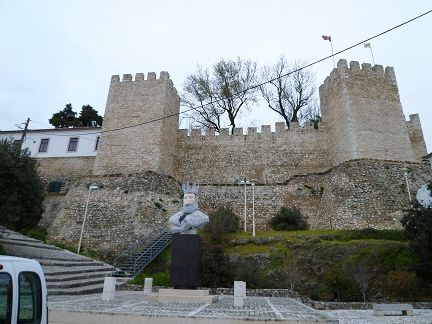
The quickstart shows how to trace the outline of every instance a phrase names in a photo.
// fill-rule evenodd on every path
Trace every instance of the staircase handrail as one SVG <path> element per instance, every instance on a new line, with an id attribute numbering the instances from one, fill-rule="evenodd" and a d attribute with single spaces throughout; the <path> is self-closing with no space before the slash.
<path id="1" fill-rule="evenodd" d="M 133 275 L 135 276 L 138 272 L 142 270 L 142 268 L 146 266 L 146 264 L 142 264 L 138 266 L 139 262 L 138 261 L 142 259 L 146 254 L 150 253 L 149 259 L 147 263 L 150 262 L 166 248 L 170 243 L 172 239 L 172 233 L 169 231 L 163 231 L 156 239 L 152 241 L 152 244 L 145 249 L 136 259 L 135 257 L 134 266 L 134 271 Z M 157 247 L 160 243 L 164 243 L 162 247 Z"/>
<path id="2" fill-rule="evenodd" d="M 122 263 L 127 258 L 132 256 L 134 251 L 141 246 L 143 246 L 143 247 L 148 244 L 149 241 L 148 238 L 145 238 L 141 240 L 138 240 L 130 247 L 125 251 L 115 258 L 112 263 L 113 263 L 114 266 L 116 266 Z"/>

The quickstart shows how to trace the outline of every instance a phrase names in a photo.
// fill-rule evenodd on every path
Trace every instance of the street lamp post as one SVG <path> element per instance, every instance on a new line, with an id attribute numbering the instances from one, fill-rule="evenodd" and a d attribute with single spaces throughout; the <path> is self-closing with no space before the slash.
<path id="1" fill-rule="evenodd" d="M 88 188 L 88 193 L 85 208 L 84 216 L 80 234 L 80 236 L 77 250 L 77 254 L 81 253 L 80 252 L 80 251 L 82 240 L 85 224 L 88 210 L 88 206 L 91 192 L 94 190 L 97 190 L 99 187 L 95 185 L 90 185 Z"/>
<path id="2" fill-rule="evenodd" d="M 254 212 L 255 208 L 254 203 L 254 191 L 255 181 L 257 180 L 243 178 L 245 179 L 237 181 L 235 181 L 241 184 L 244 184 L 244 232 L 247 232 L 247 185 L 252 185 L 252 228 L 253 232 L 252 235 L 255 236 L 255 221 Z"/>
<path id="3" fill-rule="evenodd" d="M 407 189 L 408 193 L 408 197 L 411 204 L 412 201 L 410 189 L 408 178 L 408 175 L 406 171 L 405 170 L 404 174 L 406 182 Z"/>
<path id="4" fill-rule="evenodd" d="M 252 236 L 256 236 L 255 227 L 255 209 L 254 194 L 255 182 L 252 182 L 252 213 L 253 225 L 253 229 Z"/>

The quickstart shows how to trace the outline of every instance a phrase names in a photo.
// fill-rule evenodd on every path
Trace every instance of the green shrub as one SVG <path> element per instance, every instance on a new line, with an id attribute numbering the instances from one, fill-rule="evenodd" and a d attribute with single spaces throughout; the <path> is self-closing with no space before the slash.
<path id="1" fill-rule="evenodd" d="M 228 257 L 224 252 L 224 249 L 222 245 L 215 245 L 203 244 L 202 267 L 202 286 L 214 288 L 221 287 L 231 287 L 233 282 L 234 276 L 234 268 L 230 261 Z"/>
<path id="2" fill-rule="evenodd" d="M 361 295 L 356 286 L 355 282 L 349 274 L 343 269 L 339 267 L 335 267 L 324 275 L 324 283 L 326 287 L 329 291 L 332 297 L 332 301 L 349 302 L 361 301 Z"/>
<path id="3" fill-rule="evenodd" d="M 416 201 L 413 207 L 402 219 L 401 222 L 404 227 L 405 233 L 410 241 L 410 247 L 414 250 L 418 257 L 418 262 L 416 266 L 417 271 L 421 277 L 432 283 L 432 207 L 427 208 L 422 206 Z"/>
<path id="4" fill-rule="evenodd" d="M 264 273 L 255 267 L 252 267 L 244 265 L 238 270 L 236 275 L 235 280 L 241 281 L 245 281 L 248 289 L 264 289 L 269 287 L 269 283 L 265 277 Z"/>
<path id="5" fill-rule="evenodd" d="M 205 232 L 209 233 L 210 238 L 214 241 L 220 242 L 222 239 L 224 234 L 229 233 L 237 232 L 239 229 L 239 217 L 235 214 L 231 208 L 221 206 L 215 211 L 209 214 L 209 224 L 207 224 L 204 230 Z"/>
<path id="6" fill-rule="evenodd" d="M 155 201 L 154 204 L 155 207 L 160 209 L 162 206 L 160 203 Z"/>
<path id="7" fill-rule="evenodd" d="M 36 226 L 34 227 L 28 228 L 21 231 L 23 235 L 29 236 L 36 239 L 40 240 L 44 242 L 46 241 L 47 231 L 46 229 Z"/>
<path id="8" fill-rule="evenodd" d="M 38 163 L 36 159 L 30 156 L 30 152 L 28 149 L 22 150 L 9 139 L 0 139 L 0 226 L 4 226 L 13 230 L 20 230 L 34 226 L 40 221 L 43 211 L 44 185 L 37 172 L 37 167 Z"/>
<path id="9" fill-rule="evenodd" d="M 382 294 L 387 297 L 393 300 L 403 300 L 412 301 L 415 297 L 420 287 L 418 278 L 415 273 L 411 272 L 401 271 L 390 271 L 386 276 L 382 286 Z"/>
<path id="10" fill-rule="evenodd" d="M 301 214 L 300 210 L 295 207 L 291 208 L 281 207 L 274 217 L 271 218 L 270 223 L 270 227 L 275 230 L 294 230 L 307 229 L 308 227 L 307 221 L 306 217 Z"/>
<path id="11" fill-rule="evenodd" d="M 169 272 L 161 272 L 157 273 L 154 273 L 150 274 L 146 273 L 140 273 L 137 275 L 135 277 L 132 281 L 130 281 L 131 284 L 142 285 L 144 284 L 144 279 L 147 278 L 153 278 L 153 285 L 156 286 L 165 287 L 169 287 L 170 285 L 170 276 Z"/>

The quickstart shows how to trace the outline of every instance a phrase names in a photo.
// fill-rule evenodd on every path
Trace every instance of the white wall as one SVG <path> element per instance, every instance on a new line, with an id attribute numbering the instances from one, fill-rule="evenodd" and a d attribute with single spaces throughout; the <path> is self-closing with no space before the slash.
<path id="1" fill-rule="evenodd" d="M 27 148 L 31 151 L 31 156 L 38 158 L 53 157 L 71 157 L 96 156 L 95 146 L 97 137 L 100 136 L 101 128 L 90 128 L 51 129 L 35 130 L 31 130 L 27 132 L 26 139 L 24 142 L 23 148 Z M 0 132 L 0 139 L 5 138 L 11 138 L 14 140 L 21 140 L 22 131 L 6 131 L 4 132 Z M 78 137 L 78 144 L 76 152 L 68 152 L 68 146 L 70 137 Z M 47 152 L 38 152 L 40 144 L 42 139 L 49 139 Z"/>

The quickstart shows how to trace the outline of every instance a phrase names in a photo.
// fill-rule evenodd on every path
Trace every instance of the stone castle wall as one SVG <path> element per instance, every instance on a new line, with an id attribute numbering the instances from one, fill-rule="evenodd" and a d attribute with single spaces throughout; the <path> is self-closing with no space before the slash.
<path id="1" fill-rule="evenodd" d="M 175 143 L 172 139 L 176 137 L 178 126 L 178 116 L 174 118 L 163 119 L 162 117 L 179 113 L 179 97 L 167 72 L 160 72 L 160 78 L 156 80 L 156 73 L 150 72 L 145 81 L 143 73 L 137 73 L 134 81 L 131 74 L 124 74 L 121 83 L 118 74 L 112 77 L 107 101 L 105 114 L 100 143 L 94 168 L 94 174 L 130 173 L 148 170 L 169 174 L 173 174 L 173 161 L 172 157 Z"/>
<path id="2" fill-rule="evenodd" d="M 276 123 L 275 132 L 271 132 L 270 126 L 263 126 L 260 132 L 250 127 L 246 136 L 241 129 L 235 129 L 233 136 L 224 128 L 218 136 L 210 130 L 205 134 L 195 129 L 190 136 L 178 128 L 179 98 L 167 72 L 161 72 L 159 80 L 153 72 L 144 80 L 144 74 L 124 75 L 121 83 L 118 76 L 112 76 L 99 149 L 96 158 L 41 159 L 40 173 L 47 179 L 61 178 L 66 187 L 61 195 L 48 196 L 42 224 L 49 228 L 50 239 L 77 244 L 87 193 L 86 184 L 98 182 L 103 188 L 92 193 L 87 228 L 84 234 L 84 246 L 105 250 L 120 251 L 136 239 L 150 237 L 166 227 L 167 218 L 181 207 L 178 181 L 201 183 L 200 205 L 207 213 L 222 205 L 231 205 L 238 215 L 243 215 L 243 187 L 234 184 L 236 180 L 247 178 L 257 180 L 255 199 L 256 218 L 259 230 L 266 228 L 268 221 L 281 206 L 297 206 L 307 215 L 312 228 L 400 228 L 400 217 L 409 206 L 408 190 L 404 174 L 408 173 L 408 184 L 412 194 L 427 180 L 430 172 L 427 165 L 419 162 L 426 153 L 420 122 L 417 115 L 410 116 L 410 121 L 406 122 L 402 112 L 395 75 L 392 68 L 363 64 L 361 70 L 358 63 L 341 60 L 320 88 L 322 121 L 317 129 L 308 126 L 301 128 L 293 123 L 291 129 L 285 129 L 284 123 Z M 89 175 L 94 160 L 94 176 Z M 251 210 L 251 200 L 247 209 Z"/>
<path id="3" fill-rule="evenodd" d="M 248 135 L 243 135 L 243 128 L 235 129 L 234 134 L 230 135 L 228 129 L 222 129 L 221 134 L 216 136 L 213 130 L 204 135 L 198 130 L 194 130 L 189 137 L 185 130 L 181 130 L 177 141 L 178 153 L 176 159 L 177 168 L 174 177 L 180 181 L 192 181 L 200 183 L 221 184 L 233 184 L 237 179 L 248 178 L 256 179 L 260 183 L 276 183 L 285 181 L 294 175 L 325 171 L 331 167 L 328 157 L 329 153 L 327 147 L 327 135 L 324 123 L 317 130 L 312 125 L 300 129 L 295 122 L 290 129 L 285 129 L 285 123 L 277 123 L 275 132 L 271 132 L 270 125 L 260 127 L 262 132 L 258 133 L 256 128 L 248 128 Z"/>
<path id="4" fill-rule="evenodd" d="M 325 172 L 313 174 L 292 176 L 286 183 L 274 184 L 260 184 L 255 186 L 255 217 L 258 231 L 268 229 L 268 222 L 281 206 L 291 207 L 296 206 L 307 216 L 311 229 L 360 229 L 368 227 L 379 229 L 388 229 L 401 228 L 400 220 L 405 210 L 409 208 L 408 189 L 404 174 L 408 173 L 408 184 L 412 194 L 430 177 L 430 170 L 426 164 L 364 159 L 346 162 Z M 132 245 L 135 241 L 153 237 L 167 227 L 168 218 L 181 209 L 181 193 L 179 183 L 170 177 L 150 172 L 130 175 L 92 176 L 66 181 L 68 187 L 65 195 L 48 195 L 45 201 L 45 212 L 40 225 L 47 227 L 50 240 L 76 245 L 78 241 L 88 192 L 86 187 L 89 183 L 98 184 L 102 188 L 91 193 L 86 224 L 83 239 L 83 246 L 105 252 L 109 251 L 117 253 Z M 231 206 L 236 214 L 243 217 L 244 205 L 244 187 L 240 185 L 200 184 L 199 207 L 209 214 L 220 206 Z M 251 231 L 252 205 L 251 186 L 247 190 L 247 217 L 248 231 Z"/>
<path id="5" fill-rule="evenodd" d="M 87 185 L 96 183 L 101 189 L 91 191 L 89 200 L 87 217 L 83 234 L 83 247 L 98 250 L 102 252 L 113 252 L 118 254 L 137 240 L 150 239 L 166 228 L 169 216 L 178 211 L 181 206 L 180 185 L 170 177 L 149 172 L 139 174 L 127 175 L 95 176 L 83 177 L 79 179 L 66 178 L 66 195 L 48 194 L 45 199 L 43 217 L 39 225 L 47 228 L 49 240 L 77 246 L 85 210 L 86 201 L 88 194 Z"/>
<path id="6" fill-rule="evenodd" d="M 63 178 L 79 178 L 84 176 L 88 176 L 92 175 L 94 163 L 95 163 L 95 157 L 68 157 L 66 158 L 38 158 L 38 173 L 44 180 L 48 181 Z"/>
<path id="7" fill-rule="evenodd" d="M 349 68 L 346 60 L 339 60 L 338 65 L 320 87 L 320 93 L 322 116 L 323 121 L 328 124 L 329 134 L 329 141 L 333 155 L 333 166 L 350 159 L 367 158 L 406 161 L 420 161 L 414 153 L 413 148 L 416 144 L 412 145 L 400 101 L 395 74 L 392 67 L 386 67 L 385 71 L 381 65 L 362 64 L 361 69 L 358 62 L 351 62 Z M 421 131 L 421 126 L 419 122 L 416 126 Z"/>
<path id="8" fill-rule="evenodd" d="M 249 128 L 246 136 L 241 129 L 235 129 L 232 136 L 226 128 L 216 135 L 213 130 L 205 133 L 195 129 L 189 137 L 184 130 L 178 130 L 179 97 L 167 72 L 161 72 L 159 80 L 154 73 L 149 73 L 146 81 L 142 73 L 138 73 L 133 81 L 131 74 L 125 74 L 121 83 L 119 76 L 113 76 L 110 85 L 100 146 L 94 168 L 95 174 L 132 173 L 149 170 L 174 176 L 178 180 L 205 183 L 229 184 L 240 178 L 252 178 L 261 183 L 280 183 L 294 175 L 322 172 L 345 161 L 364 158 L 418 162 L 426 153 L 419 116 L 413 115 L 407 123 L 402 111 L 394 69 L 378 65 L 362 64 L 361 69 L 358 62 L 351 62 L 349 68 L 346 60 L 340 60 L 335 68 L 320 87 L 322 119 L 318 130 L 311 127 L 300 128 L 293 123 L 293 127 L 287 131 L 283 123 L 277 123 L 275 132 L 270 132 L 270 126 L 263 126 L 260 134 L 255 127 Z"/>
<path id="9" fill-rule="evenodd" d="M 415 159 L 420 162 L 427 154 L 426 144 L 424 140 L 422 128 L 419 116 L 418 114 L 413 114 L 409 116 L 410 121 L 407 121 L 407 127 Z"/>
<path id="10" fill-rule="evenodd" d="M 384 161 L 363 159 L 346 162 L 325 172 L 300 176 L 293 176 L 286 183 L 269 185 L 261 184 L 255 186 L 255 213 L 257 228 L 265 229 L 270 218 L 283 206 L 291 207 L 296 206 L 308 217 L 311 228 L 320 229 L 360 229 L 370 227 L 378 229 L 386 229 L 401 228 L 400 220 L 404 211 L 410 207 L 407 186 L 404 173 L 408 172 L 408 181 L 412 195 L 430 178 L 430 171 L 425 163 L 405 163 L 394 161 Z M 200 202 L 204 209 L 212 210 L 221 205 L 232 206 L 236 214 L 243 217 L 244 211 L 244 186 L 238 185 L 200 185 Z M 247 204 L 249 229 L 251 230 L 252 200 L 252 188 L 247 186 Z"/>

